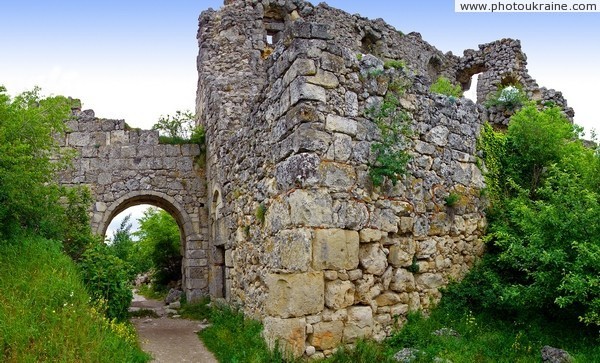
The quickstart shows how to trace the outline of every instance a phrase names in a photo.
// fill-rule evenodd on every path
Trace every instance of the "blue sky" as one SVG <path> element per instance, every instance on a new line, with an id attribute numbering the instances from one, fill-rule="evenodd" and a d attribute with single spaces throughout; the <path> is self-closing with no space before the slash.
<path id="1" fill-rule="evenodd" d="M 142 1 L 138 0 L 73 1 L 69 0 L 21 0 L 0 2 L 0 82 L 13 94 L 40 85 L 46 94 L 59 94 L 81 98 L 85 108 L 93 108 L 100 117 L 124 119 L 134 127 L 150 128 L 160 115 L 171 114 L 176 110 L 193 109 L 196 89 L 197 19 L 200 12 L 210 7 L 219 8 L 223 1 L 211 0 Z M 459 55 L 466 49 L 504 37 L 519 38 L 528 57 L 528 70 L 540 85 L 561 90 L 576 113 L 575 121 L 587 129 L 600 127 L 600 119 L 595 109 L 600 81 L 600 71 L 597 65 L 600 54 L 600 13 L 511 14 L 454 13 L 454 0 L 417 1 L 411 0 L 329 0 L 329 5 L 371 18 L 381 18 L 405 33 L 416 31 L 421 33 L 424 39 L 444 52 L 449 51 Z"/>

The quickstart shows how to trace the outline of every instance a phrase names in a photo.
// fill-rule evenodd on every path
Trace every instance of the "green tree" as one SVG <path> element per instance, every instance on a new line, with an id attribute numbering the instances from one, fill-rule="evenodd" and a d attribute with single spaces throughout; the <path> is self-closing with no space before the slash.
<path id="1" fill-rule="evenodd" d="M 132 253 L 133 245 L 133 241 L 131 236 L 131 232 L 132 224 L 130 223 L 131 213 L 122 220 L 118 228 L 114 233 L 110 241 L 109 245 L 115 256 L 125 261 L 129 261 Z"/>
<path id="2" fill-rule="evenodd" d="M 60 229 L 56 225 L 55 215 L 64 215 L 64 209 L 59 202 L 65 192 L 54 182 L 56 173 L 68 163 L 68 155 L 60 149 L 55 137 L 66 130 L 65 121 L 70 116 L 70 100 L 61 96 L 43 98 L 40 94 L 39 88 L 21 94 L 13 98 L 7 95 L 5 88 L 0 86 L 0 239 L 15 235 L 25 230 L 31 230 L 50 237 L 56 237 Z"/>
<path id="3" fill-rule="evenodd" d="M 539 110 L 534 105 L 527 105 L 513 116 L 505 136 L 488 127 L 484 127 L 479 145 L 488 171 L 486 178 L 493 209 L 488 214 L 489 226 L 486 238 L 490 248 L 482 263 L 464 282 L 464 288 L 473 306 L 482 306 L 517 313 L 530 313 L 541 311 L 554 316 L 578 317 L 584 323 L 600 325 L 600 223 L 597 217 L 600 213 L 600 191 L 598 174 L 600 159 L 596 151 L 585 147 L 577 137 L 581 130 L 566 119 L 558 108 Z"/>
<path id="4" fill-rule="evenodd" d="M 140 220 L 140 229 L 134 234 L 139 238 L 139 242 L 142 250 L 152 263 L 155 272 L 153 278 L 154 282 L 161 286 L 166 286 L 169 282 L 181 279 L 181 247 L 179 226 L 173 217 L 168 213 L 163 210 L 150 208 L 144 212 L 144 216 Z"/>

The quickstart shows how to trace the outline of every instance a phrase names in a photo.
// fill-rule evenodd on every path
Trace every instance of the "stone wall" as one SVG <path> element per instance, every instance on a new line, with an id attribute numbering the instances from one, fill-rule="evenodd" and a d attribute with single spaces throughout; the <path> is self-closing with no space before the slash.
<path id="1" fill-rule="evenodd" d="M 180 227 L 182 239 L 183 277 L 183 285 L 189 301 L 208 294 L 208 249 L 205 202 L 206 198 L 206 188 L 203 170 L 199 168 L 196 161 L 200 154 L 199 145 L 173 145 L 159 144 L 158 131 L 127 129 L 124 120 L 112 120 L 96 118 L 92 110 L 83 111 L 75 110 L 75 118 L 68 123 L 69 131 L 61 141 L 61 146 L 77 151 L 72 167 L 59 177 L 62 185 L 85 185 L 90 189 L 94 202 L 91 212 L 92 228 L 95 233 L 104 235 L 109 224 L 116 215 L 131 206 L 142 204 L 151 204 L 162 208 L 173 215 Z"/>
<path id="2" fill-rule="evenodd" d="M 457 100 L 429 94 L 428 58 L 417 55 L 422 48 L 442 59 L 443 54 L 422 41 L 418 35 L 403 36 L 396 32 L 388 33 L 407 43 L 400 49 L 408 65 L 406 70 L 384 70 L 382 56 L 368 54 L 360 33 L 351 36 L 331 24 L 352 24 L 352 16 L 325 6 L 314 7 L 305 2 L 231 1 L 219 11 L 208 10 L 200 16 L 197 111 L 207 131 L 207 175 L 209 195 L 211 294 L 241 305 L 247 314 L 264 320 L 266 337 L 272 345 L 277 338 L 296 355 L 328 356 L 338 344 L 350 344 L 362 337 L 383 338 L 389 334 L 396 318 L 402 321 L 409 310 L 426 309 L 440 297 L 439 289 L 451 279 L 460 278 L 483 251 L 481 236 L 485 223 L 479 196 L 484 181 L 475 161 L 475 143 L 481 124 L 481 108 L 465 98 Z M 387 77 L 397 74 L 409 85 L 400 102 L 409 116 L 412 132 L 407 146 L 412 157 L 407 175 L 397 184 L 374 188 L 367 173 L 374 159 L 370 146 L 380 138 L 379 128 L 364 115 L 368 107 L 381 101 L 388 91 Z M 446 207 L 444 200 L 451 192 L 461 196 L 456 206 Z M 449 72 L 441 62 L 439 72 Z"/>

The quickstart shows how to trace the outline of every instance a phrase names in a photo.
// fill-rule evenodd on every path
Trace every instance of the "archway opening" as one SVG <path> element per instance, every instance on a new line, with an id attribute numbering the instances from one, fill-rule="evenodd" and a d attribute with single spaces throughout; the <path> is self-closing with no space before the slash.
<path id="1" fill-rule="evenodd" d="M 134 296 L 133 307 L 140 301 L 144 301 L 149 298 L 161 300 L 165 299 L 169 293 L 179 296 L 183 295 L 183 273 L 185 236 L 183 232 L 182 221 L 178 220 L 176 215 L 164 208 L 165 204 L 151 200 L 139 201 L 134 204 L 128 202 L 113 211 L 111 218 L 105 233 L 105 241 L 114 254 L 126 263 L 131 272 L 131 278 L 134 285 Z"/>

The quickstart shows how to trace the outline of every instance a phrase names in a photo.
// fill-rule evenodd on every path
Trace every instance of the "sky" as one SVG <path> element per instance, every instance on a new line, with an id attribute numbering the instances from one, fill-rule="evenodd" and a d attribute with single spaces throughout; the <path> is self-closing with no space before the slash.
<path id="1" fill-rule="evenodd" d="M 161 115 L 173 114 L 177 110 L 194 110 L 197 75 L 195 62 L 198 49 L 196 37 L 198 17 L 201 11 L 210 8 L 218 9 L 222 4 L 222 0 L 102 0 L 23 0 L 15 1 L 1 0 L 0 5 L 0 85 L 4 85 L 11 95 L 40 86 L 45 95 L 63 95 L 81 99 L 84 107 L 94 109 L 98 117 L 123 119 L 133 127 L 150 128 Z M 600 13 L 454 13 L 454 0 L 329 0 L 329 5 L 373 19 L 381 18 L 406 34 L 413 31 L 421 33 L 424 39 L 442 51 L 461 55 L 463 50 L 506 37 L 520 39 L 528 60 L 529 73 L 540 85 L 561 90 L 576 114 L 575 122 L 588 130 L 600 127 L 600 118 L 595 111 L 600 80 L 600 69 L 597 65 L 600 54 Z"/>

